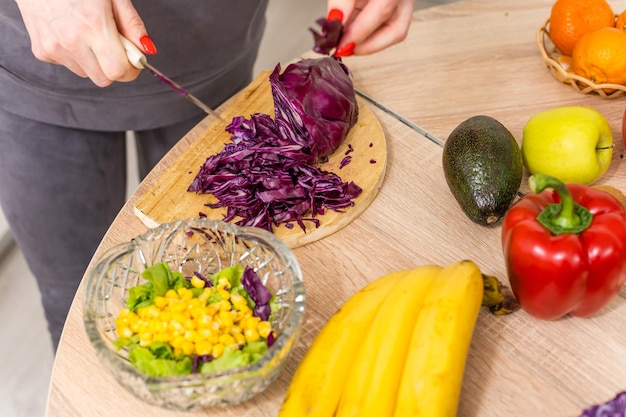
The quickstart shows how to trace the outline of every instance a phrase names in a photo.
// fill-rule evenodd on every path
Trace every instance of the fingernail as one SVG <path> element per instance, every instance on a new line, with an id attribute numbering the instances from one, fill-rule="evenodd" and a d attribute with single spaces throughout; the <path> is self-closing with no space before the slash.
<path id="1" fill-rule="evenodd" d="M 151 38 L 147 35 L 144 35 L 144 36 L 140 38 L 140 42 L 144 49 L 145 53 L 150 54 L 148 55 L 153 55 L 157 53 L 157 50 L 155 45 Z"/>
<path id="2" fill-rule="evenodd" d="M 345 57 L 353 55 L 355 46 L 355 42 L 351 42 L 337 49 L 333 55 L 333 56 L 338 57 Z"/>
<path id="3" fill-rule="evenodd" d="M 341 10 L 337 9 L 331 9 L 328 14 L 327 19 L 328 21 L 337 20 L 341 22 L 343 21 L 343 13 Z"/>

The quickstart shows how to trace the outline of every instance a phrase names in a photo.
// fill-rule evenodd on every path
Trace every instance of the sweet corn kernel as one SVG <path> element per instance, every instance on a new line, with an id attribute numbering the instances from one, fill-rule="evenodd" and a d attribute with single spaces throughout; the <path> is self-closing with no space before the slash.
<path id="1" fill-rule="evenodd" d="M 217 288 L 217 292 L 223 300 L 229 300 L 231 295 L 229 291 L 227 289 Z M 230 304 L 229 307 L 230 309 Z"/>
<path id="2" fill-rule="evenodd" d="M 152 341 L 152 333 L 148 331 L 140 333 L 139 334 L 139 340 L 142 341 Z"/>
<path id="3" fill-rule="evenodd" d="M 191 300 L 193 298 L 193 294 L 188 288 L 182 287 L 177 290 L 177 292 L 178 294 L 181 299 L 187 301 Z"/>
<path id="4" fill-rule="evenodd" d="M 129 338 L 133 336 L 135 334 L 134 333 L 129 327 L 125 326 L 123 327 L 117 327 L 117 333 L 119 337 L 124 338 Z"/>
<path id="5" fill-rule="evenodd" d="M 176 312 L 172 312 L 170 322 L 173 321 L 178 323 L 182 325 L 187 319 L 188 318 L 187 315 L 182 312 L 178 311 L 174 311 Z"/>
<path id="6" fill-rule="evenodd" d="M 205 286 L 205 282 L 201 279 L 194 275 L 191 279 L 190 281 L 191 285 L 195 288 L 204 288 Z"/>
<path id="7" fill-rule="evenodd" d="M 212 354 L 213 344 L 207 340 L 202 340 L 197 342 L 196 343 L 196 354 L 201 355 L 208 355 Z"/>
<path id="8" fill-rule="evenodd" d="M 162 309 L 167 306 L 169 302 L 167 298 L 166 297 L 158 296 L 154 299 L 155 306 L 159 308 L 160 309 Z"/>
<path id="9" fill-rule="evenodd" d="M 172 338 L 170 338 L 170 345 L 175 348 L 181 349 L 185 341 L 183 336 L 182 335 L 180 336 L 176 336 Z"/>
<path id="10" fill-rule="evenodd" d="M 191 319 L 192 318 L 188 318 L 183 322 L 183 326 L 188 330 L 196 330 L 197 326 L 197 322 L 196 321 Z"/>
<path id="11" fill-rule="evenodd" d="M 179 322 L 175 320 L 171 320 L 168 325 L 168 329 L 169 328 L 174 332 L 182 332 L 185 330 L 183 325 Z"/>
<path id="12" fill-rule="evenodd" d="M 198 307 L 194 306 L 188 310 L 189 317 L 197 321 L 201 321 L 200 320 L 205 314 L 205 310 L 202 306 Z"/>
<path id="13" fill-rule="evenodd" d="M 242 320 L 243 325 L 244 329 L 248 330 L 246 329 L 256 330 L 261 319 L 255 316 L 249 316 Z"/>
<path id="14" fill-rule="evenodd" d="M 245 336 L 241 333 L 234 333 L 233 336 L 238 345 L 241 346 L 245 345 L 246 341 Z"/>
<path id="15" fill-rule="evenodd" d="M 242 302 L 238 302 L 234 304 L 233 305 L 235 311 L 237 312 L 240 317 L 244 317 L 246 315 L 245 313 L 251 312 L 251 311 L 247 305 L 247 304 L 246 300 Z"/>
<path id="16" fill-rule="evenodd" d="M 230 282 L 227 278 L 221 277 L 223 278 L 219 278 L 216 287 L 219 289 L 230 290 Z"/>
<path id="17" fill-rule="evenodd" d="M 156 342 L 169 342 L 170 338 L 170 335 L 166 332 L 158 332 L 153 335 L 153 341 Z"/>
<path id="18" fill-rule="evenodd" d="M 198 297 L 198 299 L 206 303 L 206 302 L 212 294 L 212 288 L 210 287 L 205 287 L 203 291 Z"/>
<path id="19" fill-rule="evenodd" d="M 272 330 L 271 324 L 267 321 L 261 321 L 258 325 L 258 329 L 259 334 L 262 338 L 267 339 Z"/>
<path id="20" fill-rule="evenodd" d="M 202 328 L 197 331 L 197 333 L 198 337 L 202 340 L 209 340 L 213 334 L 213 333 L 210 329 L 206 328 Z"/>
<path id="21" fill-rule="evenodd" d="M 170 311 L 168 310 L 164 310 L 159 313 L 158 321 L 159 320 L 164 322 L 168 322 L 172 319 L 172 315 Z"/>
<path id="22" fill-rule="evenodd" d="M 147 332 L 148 330 L 148 323 L 150 322 L 143 320 L 141 320 L 136 323 L 136 333 L 140 333 Z"/>
<path id="23" fill-rule="evenodd" d="M 193 342 L 189 341 L 185 341 L 182 346 L 182 350 L 184 354 L 188 355 L 192 355 L 194 353 L 195 349 L 195 345 Z"/>
<path id="24" fill-rule="evenodd" d="M 219 309 L 219 303 L 212 303 L 206 306 L 206 313 L 212 316 L 213 316 L 218 313 Z"/>
<path id="25" fill-rule="evenodd" d="M 167 332 L 168 328 L 168 323 L 164 321 L 158 320 L 156 320 L 155 323 L 156 323 L 154 327 L 154 332 L 162 333 Z"/>
<path id="26" fill-rule="evenodd" d="M 222 325 L 225 329 L 229 329 L 233 327 L 234 323 L 234 315 L 229 311 L 221 311 L 218 315 Z"/>
<path id="27" fill-rule="evenodd" d="M 190 310 L 194 310 L 203 308 L 205 303 L 204 303 L 200 300 L 197 298 L 193 298 L 187 301 L 187 308 Z"/>
<path id="28" fill-rule="evenodd" d="M 226 299 L 219 301 L 218 304 L 219 311 L 230 311 L 232 306 L 230 302 L 227 300 Z"/>
<path id="29" fill-rule="evenodd" d="M 221 357 L 223 355 L 225 348 L 225 346 L 221 344 L 218 343 L 214 345 L 211 352 L 211 355 L 215 358 Z"/>
<path id="30" fill-rule="evenodd" d="M 194 342 L 198 339 L 197 334 L 194 330 L 187 330 L 183 335 L 184 339 L 189 342 Z"/>
<path id="31" fill-rule="evenodd" d="M 170 302 L 169 308 L 171 312 L 182 312 L 186 310 L 187 308 L 187 304 L 183 301 L 178 299 L 171 303 Z"/>
<path id="32" fill-rule="evenodd" d="M 229 346 L 237 344 L 236 339 L 232 336 L 229 334 L 222 334 L 219 338 L 219 342 L 225 346 Z"/>
<path id="33" fill-rule="evenodd" d="M 209 328 L 215 332 L 219 332 L 221 328 L 221 325 L 219 321 L 212 321 L 210 326 Z"/>
<path id="34" fill-rule="evenodd" d="M 210 327 L 213 320 L 211 315 L 210 315 L 205 312 L 200 315 L 200 316 L 196 317 L 197 325 L 198 328 L 208 328 Z"/>
<path id="35" fill-rule="evenodd" d="M 166 297 L 170 299 L 179 299 L 178 294 L 175 290 L 171 289 L 169 290 L 167 290 L 165 296 Z"/>
<path id="36" fill-rule="evenodd" d="M 257 330 L 248 328 L 244 330 L 244 336 L 247 342 L 255 342 L 259 340 L 260 340 L 260 336 Z"/>
<path id="37" fill-rule="evenodd" d="M 243 303 L 247 306 L 247 302 L 245 298 L 241 294 L 234 292 L 236 293 L 231 294 L 230 300 L 232 304 L 236 307 L 238 306 L 236 305 Z"/>

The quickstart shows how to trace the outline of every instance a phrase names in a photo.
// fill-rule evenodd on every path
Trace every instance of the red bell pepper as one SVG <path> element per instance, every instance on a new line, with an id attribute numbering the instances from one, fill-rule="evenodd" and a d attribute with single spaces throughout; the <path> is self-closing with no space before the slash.
<path id="1" fill-rule="evenodd" d="M 532 191 L 511 206 L 504 217 L 502 229 L 502 242 L 507 271 L 512 291 L 525 311 L 540 319 L 553 320 L 569 314 L 573 316 L 586 317 L 594 314 L 607 305 L 620 289 L 626 279 L 626 213 L 624 207 L 611 194 L 580 184 L 564 184 L 557 179 L 546 175 L 538 174 L 530 177 L 529 182 Z"/>

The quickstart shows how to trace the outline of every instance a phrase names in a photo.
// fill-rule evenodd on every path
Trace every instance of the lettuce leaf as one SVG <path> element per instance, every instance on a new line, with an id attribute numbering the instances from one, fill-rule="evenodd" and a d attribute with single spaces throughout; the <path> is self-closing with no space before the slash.
<path id="1" fill-rule="evenodd" d="M 218 358 L 202 364 L 199 369 L 199 373 L 206 373 L 231 369 L 248 365 L 258 360 L 266 352 L 268 348 L 265 341 L 259 341 L 257 342 L 249 342 L 241 349 L 228 348 L 225 350 L 223 355 Z"/>
<path id="2" fill-rule="evenodd" d="M 173 351 L 169 345 L 164 343 L 154 343 L 148 347 L 144 347 L 137 345 L 131 348 L 129 354 L 129 359 L 132 365 L 139 371 L 153 377 L 157 377 L 190 374 L 193 367 L 193 362 L 190 356 L 182 355 L 178 357 L 174 357 Z"/>
<path id="3" fill-rule="evenodd" d="M 171 271 L 167 262 L 163 262 L 152 265 L 142 272 L 142 276 L 147 282 L 141 285 L 129 288 L 129 294 L 126 304 L 129 309 L 135 312 L 140 308 L 154 304 L 154 298 L 158 296 L 164 296 L 169 289 L 177 289 L 181 287 L 191 287 L 188 281 L 184 279 L 182 273 Z"/>

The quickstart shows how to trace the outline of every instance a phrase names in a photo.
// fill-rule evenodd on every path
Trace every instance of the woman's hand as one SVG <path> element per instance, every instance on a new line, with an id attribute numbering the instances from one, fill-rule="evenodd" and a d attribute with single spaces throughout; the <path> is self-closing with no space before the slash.
<path id="1" fill-rule="evenodd" d="M 414 8 L 415 0 L 328 0 L 329 15 L 339 16 L 343 18 L 344 32 L 335 56 L 364 55 L 374 53 L 405 39 L 409 28 Z"/>
<path id="2" fill-rule="evenodd" d="M 82 78 L 89 77 L 97 86 L 104 87 L 116 81 L 133 81 L 141 72 L 129 63 L 118 33 L 121 33 L 147 53 L 155 53 L 156 51 L 146 32 L 143 22 L 137 13 L 130 0 L 16 0 L 30 38 L 33 53 L 39 60 L 64 66 Z"/>

